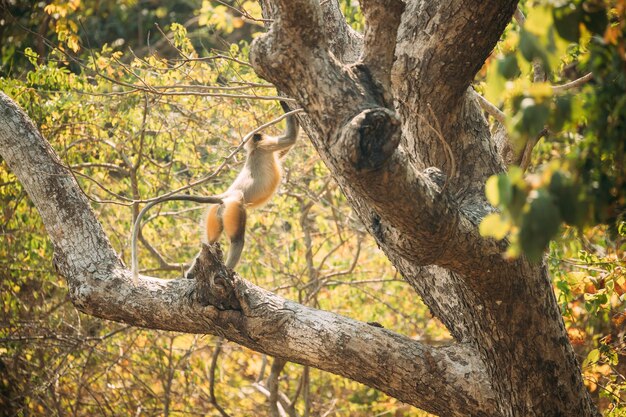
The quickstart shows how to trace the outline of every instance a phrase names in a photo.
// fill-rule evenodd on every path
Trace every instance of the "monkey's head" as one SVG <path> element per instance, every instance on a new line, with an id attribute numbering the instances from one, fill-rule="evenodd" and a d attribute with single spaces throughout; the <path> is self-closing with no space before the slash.
<path id="1" fill-rule="evenodd" d="M 260 133 L 255 133 L 246 144 L 246 149 L 249 153 L 250 152 L 256 149 L 259 143 L 264 139 L 264 135 Z"/>

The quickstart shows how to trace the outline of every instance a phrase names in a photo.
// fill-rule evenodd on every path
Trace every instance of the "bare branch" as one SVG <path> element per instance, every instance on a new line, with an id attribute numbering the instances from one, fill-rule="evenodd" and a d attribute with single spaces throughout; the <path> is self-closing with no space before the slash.
<path id="1" fill-rule="evenodd" d="M 518 158 L 518 164 L 522 170 L 526 170 L 530 164 L 533 147 L 539 142 L 540 139 L 549 135 L 549 129 L 545 126 L 537 135 L 529 140 L 528 141 L 525 146 Z"/>
<path id="2" fill-rule="evenodd" d="M 280 375 L 286 364 L 285 360 L 281 358 L 274 358 L 271 368 L 270 374 L 268 378 L 267 384 L 269 392 L 269 396 L 268 398 L 270 411 L 272 417 L 282 417 L 279 413 L 279 379 Z"/>
<path id="3" fill-rule="evenodd" d="M 211 402 L 216 408 L 222 417 L 230 417 L 230 416 L 217 401 L 215 394 L 215 373 L 216 371 L 218 358 L 221 352 L 224 339 L 221 337 L 216 338 L 216 344 L 213 352 L 209 372 L 208 370 L 209 380 L 209 393 Z"/>
<path id="4" fill-rule="evenodd" d="M 593 79 L 593 74 L 591 72 L 577 79 L 567 83 L 560 85 L 552 86 L 553 93 L 561 93 L 568 90 L 581 86 Z"/>
<path id="5" fill-rule="evenodd" d="M 147 241 L 144 237 L 141 230 L 139 230 L 138 235 L 138 239 L 145 247 L 148 251 L 157 261 L 159 265 L 157 269 L 162 270 L 174 271 L 174 270 L 183 272 L 189 265 L 180 263 L 169 263 L 158 250 Z"/>
<path id="6" fill-rule="evenodd" d="M 472 88 L 473 95 L 477 98 L 482 109 L 495 118 L 500 124 L 504 125 L 506 121 L 506 116 L 504 112 L 503 112 L 497 107 L 489 101 L 483 96 L 474 90 Z"/>
<path id="7" fill-rule="evenodd" d="M 297 417 L 298 415 L 294 407 L 289 407 L 290 404 L 289 399 L 283 392 L 279 391 L 277 393 L 278 402 L 275 404 L 275 408 L 271 410 L 272 413 L 276 412 L 278 417 Z M 256 382 L 252 385 L 255 388 L 269 399 L 271 395 L 270 390 L 260 383 Z"/>

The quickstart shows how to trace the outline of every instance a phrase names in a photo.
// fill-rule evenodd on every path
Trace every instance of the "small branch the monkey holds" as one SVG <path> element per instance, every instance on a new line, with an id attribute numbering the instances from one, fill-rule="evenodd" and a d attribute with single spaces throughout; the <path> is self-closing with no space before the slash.
<path id="1" fill-rule="evenodd" d="M 279 186 L 282 175 L 281 162 L 282 158 L 296 142 L 299 129 L 294 114 L 287 116 L 286 129 L 283 135 L 276 137 L 255 133 L 245 145 L 246 153 L 246 161 L 242 170 L 228 189 L 222 194 L 207 197 L 180 195 L 174 195 L 162 198 L 147 204 L 138 215 L 133 227 L 131 246 L 132 269 L 133 283 L 138 284 L 137 239 L 142 217 L 148 209 L 157 204 L 168 201 L 189 201 L 211 204 L 206 213 L 204 237 L 209 244 L 216 243 L 223 231 L 231 241 L 228 256 L 225 263 L 228 268 L 234 268 L 240 259 L 245 241 L 246 209 L 260 207 L 269 201 Z M 287 105 L 281 100 L 280 104 L 285 112 L 289 112 Z M 192 278 L 193 265 L 185 276 Z"/>

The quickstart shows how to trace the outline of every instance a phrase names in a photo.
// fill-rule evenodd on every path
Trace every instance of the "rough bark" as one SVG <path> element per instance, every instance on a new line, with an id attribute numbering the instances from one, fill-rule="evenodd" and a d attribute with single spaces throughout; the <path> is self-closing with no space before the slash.
<path id="1" fill-rule="evenodd" d="M 132 287 L 129 273 L 113 250 L 75 182 L 28 119 L 6 96 L 0 95 L 0 152 L 26 189 L 39 210 L 56 249 L 55 263 L 68 281 L 73 302 L 88 314 L 152 328 L 216 334 L 258 351 L 353 378 L 428 411 L 445 416 L 593 416 L 598 415 L 586 391 L 544 265 L 533 265 L 523 258 L 509 262 L 502 257 L 504 245 L 481 238 L 476 227 L 482 217 L 492 209 L 483 198 L 483 182 L 490 175 L 503 169 L 503 162 L 473 93 L 467 87 L 498 39 L 517 6 L 513 0 L 431 2 L 427 1 L 367 0 L 362 2 L 367 29 L 363 38 L 347 27 L 335 0 L 263 0 L 264 13 L 274 20 L 267 34 L 254 41 L 250 60 L 259 74 L 292 97 L 306 110 L 301 122 L 316 149 L 341 186 L 354 209 L 386 255 L 457 340 L 450 346 L 437 348 L 420 344 L 398 334 L 327 312 L 315 310 L 281 298 L 255 286 L 222 267 L 219 251 L 214 247 L 205 248 L 197 280 L 161 280 L 143 276 L 139 287 Z"/>
<path id="2" fill-rule="evenodd" d="M 296 99 L 306 110 L 305 128 L 325 162 L 338 179 L 349 200 L 382 249 L 459 341 L 470 343 L 488 370 L 497 405 L 497 415 L 595 415 L 595 410 L 583 386 L 579 368 L 568 340 L 544 264 L 535 266 L 524 259 L 506 261 L 501 255 L 502 247 L 477 235 L 477 223 L 491 209 L 484 200 L 483 183 L 488 176 L 503 169 L 503 162 L 473 94 L 467 87 L 498 39 L 516 8 L 516 1 L 448 2 L 407 1 L 396 34 L 391 1 L 365 2 L 366 27 L 377 27 L 379 39 L 396 39 L 393 64 L 386 55 L 367 50 L 378 46 L 366 36 L 359 62 L 343 61 L 318 28 L 325 25 L 319 5 L 309 0 L 277 1 L 275 20 L 268 33 L 254 43 L 250 58 L 258 73 Z M 373 167 L 361 162 L 369 158 L 370 149 L 376 149 L 380 158 Z M 388 13 L 366 13 L 372 2 L 388 9 Z M 387 87 L 384 68 L 391 69 L 391 87 Z M 333 108 L 333 114 L 324 113 L 323 108 Z M 342 43 L 334 36 L 333 44 Z"/>

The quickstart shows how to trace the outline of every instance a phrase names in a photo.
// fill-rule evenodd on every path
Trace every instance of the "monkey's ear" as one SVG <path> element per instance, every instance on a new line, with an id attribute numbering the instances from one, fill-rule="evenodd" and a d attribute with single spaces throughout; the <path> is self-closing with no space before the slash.
<path id="1" fill-rule="evenodd" d="M 262 139 L 263 135 L 259 133 L 255 133 L 252 138 L 252 139 L 254 142 L 258 142 Z"/>

